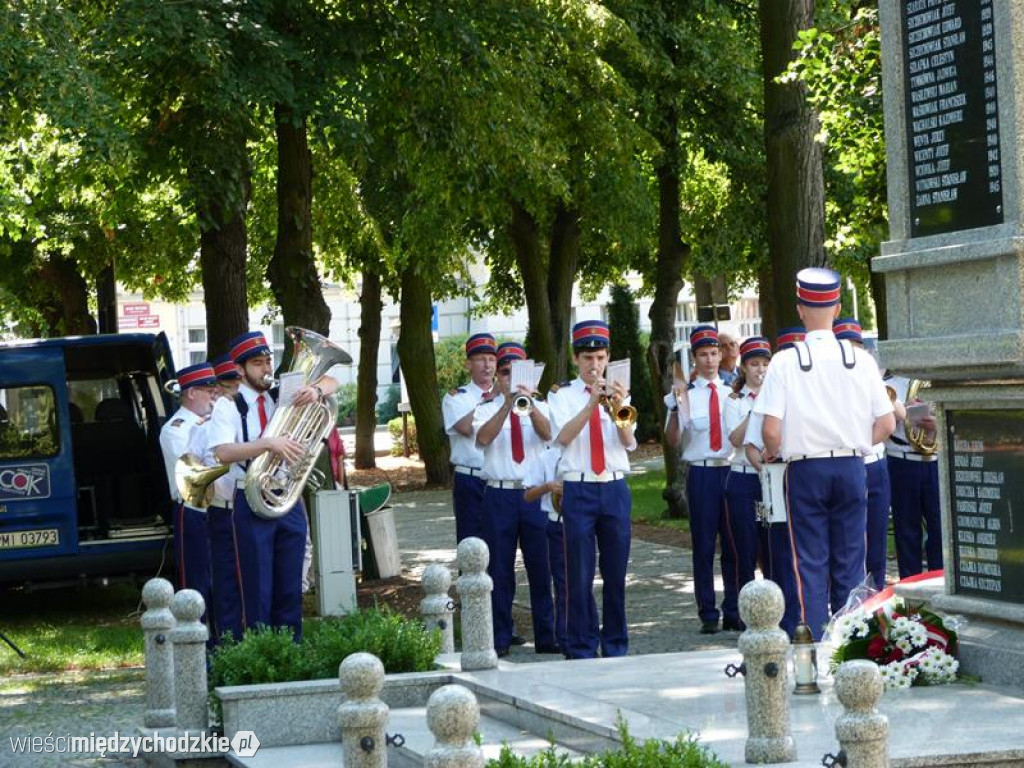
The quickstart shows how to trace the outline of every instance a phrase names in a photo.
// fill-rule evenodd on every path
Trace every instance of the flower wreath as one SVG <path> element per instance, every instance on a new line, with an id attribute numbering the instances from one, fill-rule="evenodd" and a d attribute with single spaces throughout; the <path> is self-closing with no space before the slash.
<path id="1" fill-rule="evenodd" d="M 871 611 L 858 608 L 835 618 L 830 633 L 836 645 L 830 666 L 833 673 L 843 662 L 855 659 L 866 659 L 879 665 L 886 690 L 904 689 L 914 685 L 933 685 L 956 681 L 959 667 L 957 633 L 950 625 L 955 623 L 919 606 L 909 606 L 899 599 Z"/>

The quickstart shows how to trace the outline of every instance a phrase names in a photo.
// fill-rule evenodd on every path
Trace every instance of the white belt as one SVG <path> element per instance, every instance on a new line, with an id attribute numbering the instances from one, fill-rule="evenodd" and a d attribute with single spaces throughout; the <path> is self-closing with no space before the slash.
<path id="1" fill-rule="evenodd" d="M 480 468 L 458 465 L 454 465 L 454 471 L 459 474 L 463 474 L 473 476 L 480 474 L 481 470 Z"/>
<path id="2" fill-rule="evenodd" d="M 521 481 L 491 480 L 487 480 L 486 485 L 493 488 L 514 490 L 521 489 L 523 486 Z"/>
<path id="3" fill-rule="evenodd" d="M 805 460 L 850 457 L 861 455 L 854 449 L 837 449 L 806 455 L 796 455 L 789 458 L 787 462 L 795 462 Z"/>
<path id="4" fill-rule="evenodd" d="M 926 455 L 913 452 L 903 452 L 887 450 L 887 454 L 889 457 L 912 461 L 919 462 L 930 462 L 935 461 L 939 458 L 937 454 Z"/>
<path id="5" fill-rule="evenodd" d="M 864 461 L 865 465 L 869 465 L 875 463 L 885 457 L 881 456 L 875 453 L 871 453 L 864 456 Z"/>
<path id="6" fill-rule="evenodd" d="M 688 463 L 692 466 L 709 467 L 725 467 L 730 466 L 730 462 L 726 459 L 713 458 L 703 460 L 691 461 Z"/>
<path id="7" fill-rule="evenodd" d="M 565 472 L 562 476 L 562 481 L 573 482 L 594 482 L 603 483 L 621 479 L 625 477 L 626 473 L 622 471 L 607 471 L 597 474 L 590 472 Z"/>
<path id="8" fill-rule="evenodd" d="M 742 474 L 758 474 L 757 470 L 751 465 L 732 464 L 730 468 L 731 472 Z"/>

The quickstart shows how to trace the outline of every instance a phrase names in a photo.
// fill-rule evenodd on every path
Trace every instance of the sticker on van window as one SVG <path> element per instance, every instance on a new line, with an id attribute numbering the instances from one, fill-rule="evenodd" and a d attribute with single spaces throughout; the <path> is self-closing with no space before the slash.
<path id="1" fill-rule="evenodd" d="M 41 499 L 50 497 L 50 479 L 48 466 L 43 464 L 26 465 L 0 468 L 0 501 L 15 500 Z"/>

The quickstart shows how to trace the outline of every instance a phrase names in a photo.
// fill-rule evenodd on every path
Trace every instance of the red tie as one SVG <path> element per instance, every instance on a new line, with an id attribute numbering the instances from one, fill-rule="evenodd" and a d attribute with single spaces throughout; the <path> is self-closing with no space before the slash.
<path id="1" fill-rule="evenodd" d="M 602 474 L 605 469 L 605 465 L 604 446 L 599 405 L 595 405 L 592 410 L 589 418 L 590 452 L 591 467 L 593 472 L 597 474 Z M 585 391 L 589 394 L 591 389 L 586 387 Z"/>
<path id="2" fill-rule="evenodd" d="M 521 464 L 525 458 L 522 426 L 520 418 L 517 414 L 511 413 L 509 417 L 511 422 L 511 435 L 512 455 L 513 459 L 516 464 Z"/>
<path id="3" fill-rule="evenodd" d="M 260 424 L 260 435 L 262 435 L 266 427 L 268 421 L 265 404 L 265 394 L 260 394 L 257 399 L 258 407 L 258 412 Z"/>
<path id="4" fill-rule="evenodd" d="M 709 382 L 710 396 L 709 410 L 710 418 L 710 444 L 711 450 L 717 452 L 722 449 L 722 428 L 720 416 L 719 401 L 716 386 Z"/>
<path id="5" fill-rule="evenodd" d="M 750 392 L 748 396 L 750 400 L 755 400 L 757 395 L 756 393 Z"/>

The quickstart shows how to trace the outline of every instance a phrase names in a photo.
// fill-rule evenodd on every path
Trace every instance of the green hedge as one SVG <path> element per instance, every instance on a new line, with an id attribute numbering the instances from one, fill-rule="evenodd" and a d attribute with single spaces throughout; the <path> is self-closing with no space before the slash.
<path id="1" fill-rule="evenodd" d="M 392 441 L 391 456 L 399 456 L 403 455 L 402 417 L 400 416 L 388 422 L 388 428 Z M 410 413 L 408 417 L 409 443 L 411 453 L 418 453 L 416 426 L 414 416 Z"/>
<path id="2" fill-rule="evenodd" d="M 248 629 L 241 641 L 221 643 L 211 658 L 209 685 L 212 705 L 218 718 L 220 714 L 219 700 L 211 693 L 217 687 L 304 680 L 337 678 L 340 663 L 349 655 L 358 652 L 372 653 L 380 659 L 388 673 L 398 673 L 431 670 L 442 640 L 439 631 L 428 632 L 421 623 L 396 613 L 386 607 L 361 610 L 347 616 L 305 621 L 303 641 L 295 644 L 288 628 Z"/>
<path id="3" fill-rule="evenodd" d="M 499 757 L 488 762 L 488 768 L 726 768 L 726 764 L 722 762 L 706 747 L 700 745 L 693 734 L 680 735 L 673 741 L 656 740 L 652 739 L 639 743 L 629 734 L 627 725 L 620 720 L 618 726 L 622 744 L 621 748 L 573 760 L 564 752 L 560 752 L 553 746 L 528 758 L 517 755 L 507 745 L 503 746 Z"/>

